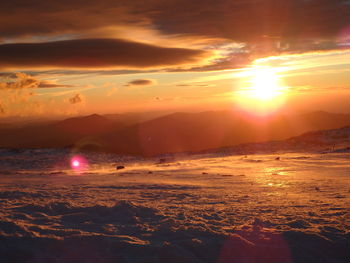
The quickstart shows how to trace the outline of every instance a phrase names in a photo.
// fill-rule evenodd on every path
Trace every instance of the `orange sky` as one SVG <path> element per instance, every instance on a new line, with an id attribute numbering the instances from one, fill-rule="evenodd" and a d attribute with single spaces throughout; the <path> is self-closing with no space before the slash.
<path id="1" fill-rule="evenodd" d="M 334 112 L 350 112 L 348 101 L 350 93 L 350 19 L 348 15 L 350 8 L 348 1 L 328 1 L 324 0 L 296 1 L 289 0 L 241 1 L 186 1 L 182 0 L 166 1 L 155 0 L 135 1 L 88 0 L 83 3 L 77 0 L 44 2 L 36 1 L 30 5 L 24 0 L 16 0 L 1 4 L 0 13 L 0 106 L 0 118 L 12 116 L 43 116 L 48 117 L 97 113 L 115 113 L 135 111 L 182 111 L 228 109 L 242 109 L 252 113 L 261 114 L 283 111 L 291 112 L 324 110 Z"/>

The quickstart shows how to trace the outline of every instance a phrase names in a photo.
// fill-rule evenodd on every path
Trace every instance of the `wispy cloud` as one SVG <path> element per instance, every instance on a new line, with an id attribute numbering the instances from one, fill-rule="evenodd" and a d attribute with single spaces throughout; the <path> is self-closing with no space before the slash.
<path id="1" fill-rule="evenodd" d="M 328 92 L 333 91 L 331 92 L 340 91 L 350 91 L 350 87 L 340 86 L 322 87 L 317 87 L 309 85 L 304 85 L 306 86 L 295 86 L 291 88 L 290 89 L 291 92 L 303 93 L 308 92 Z"/>

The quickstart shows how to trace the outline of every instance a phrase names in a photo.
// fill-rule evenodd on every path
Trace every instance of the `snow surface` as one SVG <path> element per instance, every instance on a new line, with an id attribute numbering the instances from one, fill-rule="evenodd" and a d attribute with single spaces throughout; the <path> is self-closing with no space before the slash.
<path id="1" fill-rule="evenodd" d="M 137 262 L 147 263 L 198 262 L 229 263 L 236 262 L 328 262 L 342 263 L 349 262 L 350 253 L 350 153 L 345 152 L 324 154 L 308 153 L 294 153 L 229 156 L 214 154 L 195 156 L 178 156 L 174 158 L 148 159 L 102 154 L 83 154 L 87 164 L 83 171 L 70 168 L 71 161 L 76 155 L 66 150 L 10 150 L 2 149 L 0 153 L 0 262 Z M 126 169 L 116 170 L 116 165 L 124 165 Z"/>

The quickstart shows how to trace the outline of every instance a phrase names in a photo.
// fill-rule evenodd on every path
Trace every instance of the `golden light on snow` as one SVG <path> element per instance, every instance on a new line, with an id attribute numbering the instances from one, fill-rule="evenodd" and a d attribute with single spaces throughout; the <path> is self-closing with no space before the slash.
<path id="1" fill-rule="evenodd" d="M 244 80 L 241 85 L 239 89 L 236 93 L 238 98 L 237 102 L 240 107 L 245 110 L 255 114 L 262 115 L 268 114 L 277 110 L 284 104 L 286 97 L 289 88 L 283 83 L 283 79 L 279 74 L 280 69 L 271 67 L 263 66 L 255 66 L 248 69 L 244 72 L 243 77 Z"/>

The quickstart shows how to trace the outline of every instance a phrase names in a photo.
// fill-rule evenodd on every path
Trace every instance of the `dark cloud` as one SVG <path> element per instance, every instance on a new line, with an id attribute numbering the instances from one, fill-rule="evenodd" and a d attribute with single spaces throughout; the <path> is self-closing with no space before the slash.
<path id="1" fill-rule="evenodd" d="M 4 44 L 0 46 L 0 68 L 97 68 L 104 67 L 143 68 L 169 66 L 180 65 L 197 62 L 210 54 L 204 51 L 198 50 L 179 48 L 168 48 L 118 39 L 82 39 L 80 40 L 71 40 L 41 43 Z"/>
<path id="2" fill-rule="evenodd" d="M 148 69 L 193 63 L 209 55 L 203 51 L 179 48 L 175 49 L 149 45 L 117 39 L 95 39 L 101 37 L 125 37 L 117 28 L 135 27 L 139 29 L 156 30 L 165 35 L 223 39 L 244 44 L 244 53 L 226 53 L 226 57 L 211 64 L 192 66 L 192 71 L 203 71 L 218 70 L 241 67 L 258 57 L 279 54 L 279 52 L 299 52 L 336 49 L 347 47 L 348 42 L 343 43 L 350 31 L 350 6 L 348 0 L 184 0 L 144 0 L 141 5 L 139 0 L 53 0 L 49 1 L 33 0 L 13 0 L 0 2 L 0 40 L 14 42 L 25 39 L 32 41 L 47 39 L 77 39 L 82 37 L 91 39 L 61 41 L 36 44 L 14 44 L 0 45 L 0 68 L 38 68 L 87 70 L 105 68 L 109 67 L 114 69 L 100 74 L 123 74 L 122 69 Z M 138 40 L 145 35 L 131 34 L 127 36 Z M 208 44 L 208 48 L 215 47 L 215 43 Z"/>
<path id="3" fill-rule="evenodd" d="M 119 25 L 127 23 L 131 23 L 136 24 L 140 23 L 141 19 L 137 20 L 129 15 L 128 7 L 126 6 L 125 1 L 103 0 L 53 0 L 49 1 L 33 0 L 29 1 L 25 0 L 14 0 L 12 1 L 2 1 L 0 5 L 0 36 L 7 37 L 59 34 L 74 33 L 80 34 L 84 31 L 114 25 Z"/>
<path id="4" fill-rule="evenodd" d="M 127 83 L 125 86 L 143 86 L 156 84 L 156 81 L 151 79 L 137 79 L 133 80 Z"/>
<path id="5" fill-rule="evenodd" d="M 217 1 L 207 0 L 195 0 L 191 1 L 183 0 L 178 0 L 174 1 L 159 1 L 157 8 L 162 11 L 152 13 L 152 17 L 156 24 L 163 32 L 174 33 L 188 33 L 192 34 L 217 36 L 245 42 L 258 42 L 265 44 L 279 40 L 291 42 L 313 38 L 322 39 L 336 37 L 340 30 L 348 26 L 350 22 L 350 5 L 343 5 L 348 1 L 342 0 L 254 0 L 221 0 Z"/>
<path id="6" fill-rule="evenodd" d="M 81 94 L 78 93 L 73 96 L 74 97 L 69 98 L 69 102 L 72 104 L 76 104 L 81 103 L 83 102 L 83 98 Z"/>
<path id="7" fill-rule="evenodd" d="M 30 71 L 28 70 L 23 70 L 22 72 L 32 76 L 40 77 L 43 76 L 57 76 L 57 77 L 69 75 L 81 75 L 88 74 L 103 75 L 101 76 L 108 75 L 118 75 L 133 74 L 144 73 L 142 74 L 149 73 L 155 73 L 159 71 L 156 69 L 142 69 L 142 68 L 134 70 L 123 70 L 105 69 L 101 68 L 96 70 L 94 69 L 63 69 L 45 70 L 41 70 L 39 69 Z M 1 78 L 2 74 L 7 75 L 7 73 L 0 73 Z"/>
<path id="8" fill-rule="evenodd" d="M 40 81 L 40 83 L 38 87 L 39 88 L 67 88 L 74 87 L 74 85 L 59 84 L 54 82 L 48 81 Z"/>
<path id="9" fill-rule="evenodd" d="M 156 0 L 144 0 L 141 5 L 139 0 L 118 1 L 110 0 L 53 0 L 49 1 L 33 0 L 29 2 L 25 0 L 14 0 L 10 1 L 2 1 L 0 5 L 0 35 L 4 37 L 32 35 L 75 33 L 80 34 L 85 31 L 89 31 L 110 26 L 123 26 L 127 25 L 150 26 L 168 34 L 186 34 L 212 36 L 230 39 L 245 42 L 267 42 L 278 39 L 286 41 L 292 45 L 302 39 L 331 39 L 338 36 L 339 32 L 350 24 L 350 6 L 347 0 L 221 0 L 174 0 L 170 1 Z"/>

